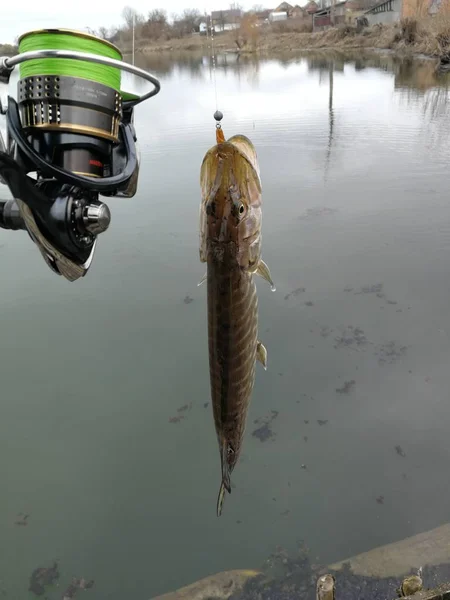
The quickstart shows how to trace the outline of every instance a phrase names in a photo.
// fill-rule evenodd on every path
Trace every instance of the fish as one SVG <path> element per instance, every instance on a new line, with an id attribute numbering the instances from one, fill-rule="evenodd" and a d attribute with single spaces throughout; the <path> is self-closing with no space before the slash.
<path id="1" fill-rule="evenodd" d="M 259 275 L 270 284 L 272 291 L 276 290 L 268 267 L 261 257 L 262 191 L 259 166 L 256 151 L 250 139 L 243 135 L 236 135 L 225 141 L 223 135 L 217 137 L 218 143 L 205 154 L 200 171 L 201 200 L 200 205 L 199 249 L 200 263 L 206 263 L 206 272 L 199 284 L 207 283 L 208 343 L 211 396 L 214 420 L 221 461 L 221 480 L 216 509 L 217 517 L 221 515 L 226 492 L 231 493 L 231 475 L 239 459 L 246 426 L 246 420 L 255 381 L 256 360 L 267 370 L 267 350 L 258 337 L 258 299 L 253 275 Z"/>

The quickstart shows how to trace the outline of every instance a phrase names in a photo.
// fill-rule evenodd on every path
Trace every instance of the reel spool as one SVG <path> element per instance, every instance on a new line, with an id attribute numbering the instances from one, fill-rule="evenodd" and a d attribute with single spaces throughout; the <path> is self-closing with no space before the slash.
<path id="1" fill-rule="evenodd" d="M 114 45 L 89 34 L 65 29 L 49 29 L 25 34 L 19 39 L 19 53 L 16 57 L 0 59 L 0 82 L 7 83 L 14 66 L 20 65 L 17 100 L 9 96 L 6 114 L 7 136 L 6 145 L 0 138 L 0 178 L 8 185 L 15 200 L 0 204 L 0 227 L 12 229 L 27 229 L 51 268 L 71 281 L 85 275 L 90 265 L 98 234 L 109 227 L 110 215 L 107 205 L 98 200 L 98 196 L 132 197 L 136 193 L 139 171 L 133 115 L 135 105 L 157 94 L 160 89 L 160 82 L 146 71 L 122 62 L 122 54 Z M 121 91 L 121 70 L 138 75 L 153 84 L 153 89 L 141 97 Z M 36 171 L 36 180 L 27 175 Z"/>

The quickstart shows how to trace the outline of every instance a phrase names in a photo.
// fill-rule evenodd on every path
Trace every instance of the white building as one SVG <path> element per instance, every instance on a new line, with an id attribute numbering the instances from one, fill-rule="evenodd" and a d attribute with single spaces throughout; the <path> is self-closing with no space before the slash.
<path id="1" fill-rule="evenodd" d="M 288 17 L 287 12 L 271 12 L 269 16 L 269 21 L 272 22 L 282 21 L 287 19 Z"/>

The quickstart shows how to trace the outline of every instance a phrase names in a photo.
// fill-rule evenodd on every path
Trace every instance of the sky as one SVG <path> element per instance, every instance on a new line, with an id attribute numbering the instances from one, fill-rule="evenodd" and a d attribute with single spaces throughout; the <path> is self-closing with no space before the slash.
<path id="1" fill-rule="evenodd" d="M 44 13 L 41 3 L 37 3 L 33 0 L 20 0 L 16 6 L 14 2 L 2 3 L 0 23 L 0 43 L 13 43 L 16 37 L 28 31 L 41 28 L 54 27 L 60 27 L 84 30 L 88 27 L 95 30 L 102 26 L 110 27 L 123 24 L 122 11 L 125 5 L 131 6 L 139 12 L 146 14 L 151 10 L 157 8 L 164 8 L 169 16 L 174 13 L 179 13 L 185 8 L 195 8 L 207 12 L 229 8 L 230 0 L 128 0 L 112 0 L 96 3 L 91 0 L 70 0 L 64 3 L 54 3 L 49 11 Z M 259 1 L 255 0 L 243 0 L 238 3 L 245 9 L 249 9 Z"/>

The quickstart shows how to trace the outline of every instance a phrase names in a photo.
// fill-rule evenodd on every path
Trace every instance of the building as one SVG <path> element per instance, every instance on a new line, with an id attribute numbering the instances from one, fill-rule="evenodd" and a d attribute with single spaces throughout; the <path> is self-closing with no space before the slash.
<path id="1" fill-rule="evenodd" d="M 364 17 L 366 11 L 373 7 L 377 0 L 347 0 L 346 7 L 346 21 L 348 24 L 355 25 L 359 17 Z"/>
<path id="2" fill-rule="evenodd" d="M 346 22 L 346 0 L 334 4 L 334 16 L 331 14 L 332 6 L 328 6 L 315 12 L 313 16 L 313 31 L 318 31 L 337 25 L 342 24 Z"/>
<path id="3" fill-rule="evenodd" d="M 364 13 L 364 15 L 367 19 L 370 26 L 379 23 L 385 24 L 386 23 L 392 23 L 398 21 L 402 18 L 403 0 L 382 0 Z"/>
<path id="4" fill-rule="evenodd" d="M 288 14 L 294 7 L 290 4 L 287 2 L 283 2 L 273 10 L 274 13 L 279 12 L 285 12 Z"/>
<path id="5" fill-rule="evenodd" d="M 310 15 L 312 15 L 318 11 L 319 9 L 319 7 L 315 0 L 310 0 L 306 5 L 304 8 L 305 12 Z"/>
<path id="6" fill-rule="evenodd" d="M 238 28 L 243 15 L 243 11 L 239 9 L 229 9 L 227 10 L 212 11 L 211 16 L 212 23 L 215 31 L 217 32 L 231 30 Z"/>
<path id="7" fill-rule="evenodd" d="M 275 22 L 287 20 L 288 16 L 287 12 L 276 11 L 278 12 L 274 12 L 270 13 L 269 17 L 269 21 L 271 22 Z"/>
<path id="8" fill-rule="evenodd" d="M 293 19 L 304 18 L 306 15 L 305 9 L 298 5 L 295 5 L 288 13 L 289 18 L 295 18 Z"/>
<path id="9" fill-rule="evenodd" d="M 381 23 L 392 23 L 408 17 L 416 18 L 429 15 L 433 16 L 437 14 L 443 5 L 445 0 L 381 0 L 363 14 L 367 19 L 370 25 Z"/>

